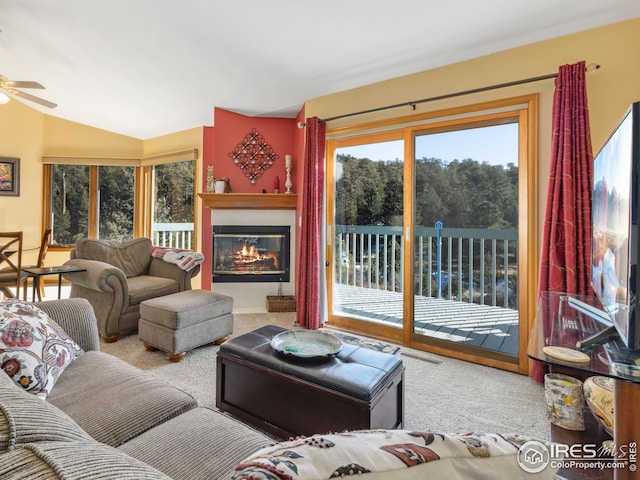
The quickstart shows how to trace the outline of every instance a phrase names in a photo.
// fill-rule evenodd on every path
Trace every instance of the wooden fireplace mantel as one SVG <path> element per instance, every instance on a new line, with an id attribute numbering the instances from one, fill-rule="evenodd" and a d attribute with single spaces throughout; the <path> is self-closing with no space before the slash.
<path id="1" fill-rule="evenodd" d="M 275 194 L 271 193 L 261 194 L 233 193 L 198 193 L 204 204 L 204 206 L 213 209 L 260 210 L 277 210 L 296 209 L 297 201 L 297 194 Z"/>

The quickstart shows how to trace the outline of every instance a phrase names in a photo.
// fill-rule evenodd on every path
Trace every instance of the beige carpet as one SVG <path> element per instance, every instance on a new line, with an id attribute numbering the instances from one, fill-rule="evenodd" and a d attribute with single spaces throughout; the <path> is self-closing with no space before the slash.
<path id="1" fill-rule="evenodd" d="M 543 439 L 549 439 L 549 427 L 545 414 L 543 387 L 528 377 L 492 368 L 402 347 L 400 352 L 405 366 L 405 428 L 446 432 L 481 432 L 520 433 Z M 218 347 L 213 345 L 204 346 L 189 352 L 180 363 L 171 363 L 163 352 L 147 352 L 135 334 L 123 337 L 114 344 L 102 344 L 102 349 L 183 389 L 196 397 L 201 405 L 215 406 L 215 360 Z M 266 313 L 262 314 L 235 314 L 234 337 L 267 324 L 279 325 L 289 329 L 294 327 L 295 313 Z"/>

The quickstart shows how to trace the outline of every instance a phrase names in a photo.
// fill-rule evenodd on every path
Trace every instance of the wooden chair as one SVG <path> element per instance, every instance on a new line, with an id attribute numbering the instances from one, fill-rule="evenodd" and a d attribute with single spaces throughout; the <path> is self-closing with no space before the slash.
<path id="1" fill-rule="evenodd" d="M 32 267 L 40 268 L 44 267 L 44 262 L 49 246 L 52 233 L 52 229 L 46 229 L 42 238 L 37 261 L 37 264 L 33 265 L 22 266 L 22 268 L 34 268 Z M 37 292 L 38 301 L 41 301 L 44 294 L 44 282 L 41 276 L 32 277 L 31 275 L 27 274 L 24 283 L 24 300 L 27 301 L 28 287 L 28 282 L 29 278 L 32 278 Z"/>
<path id="2" fill-rule="evenodd" d="M 23 232 L 0 232 L 0 291 L 8 298 L 19 298 L 20 285 L 24 282 L 28 274 L 22 271 L 22 246 Z M 9 289 L 15 286 L 15 294 Z"/>

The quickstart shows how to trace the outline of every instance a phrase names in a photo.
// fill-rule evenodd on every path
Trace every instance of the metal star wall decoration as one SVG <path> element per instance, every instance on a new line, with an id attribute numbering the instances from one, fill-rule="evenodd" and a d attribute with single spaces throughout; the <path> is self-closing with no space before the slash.
<path id="1" fill-rule="evenodd" d="M 244 138 L 241 142 L 237 144 L 234 150 L 228 154 L 236 165 L 242 170 L 244 175 L 249 178 L 251 183 L 255 184 L 257 179 L 261 177 L 266 170 L 271 167 L 279 157 L 265 139 L 256 129 L 252 129 Z"/>

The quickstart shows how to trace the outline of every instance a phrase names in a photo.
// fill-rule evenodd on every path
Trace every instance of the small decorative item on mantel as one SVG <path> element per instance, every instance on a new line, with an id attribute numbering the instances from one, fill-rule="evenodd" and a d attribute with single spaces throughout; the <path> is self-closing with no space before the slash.
<path id="1" fill-rule="evenodd" d="M 280 183 L 279 176 L 276 176 L 275 180 L 274 181 L 274 193 L 278 194 L 280 191 Z"/>
<path id="2" fill-rule="evenodd" d="M 229 178 L 225 177 L 220 178 L 216 179 L 214 176 L 213 166 L 209 165 L 207 168 L 206 180 L 205 191 L 208 193 L 229 193 L 232 191 Z"/>
<path id="3" fill-rule="evenodd" d="M 215 180 L 213 172 L 213 167 L 214 166 L 211 165 L 207 166 L 206 183 L 205 190 L 208 194 L 214 192 L 214 184 Z"/>
<path id="4" fill-rule="evenodd" d="M 292 159 L 291 155 L 285 155 L 285 161 L 286 179 L 285 184 L 286 190 L 285 194 L 290 194 L 292 193 L 291 188 L 293 186 L 291 178 Z"/>
<path id="5" fill-rule="evenodd" d="M 215 193 L 230 193 L 232 190 L 230 185 L 230 181 L 227 177 L 223 177 L 219 179 L 215 179 L 214 185 L 214 189 Z"/>

